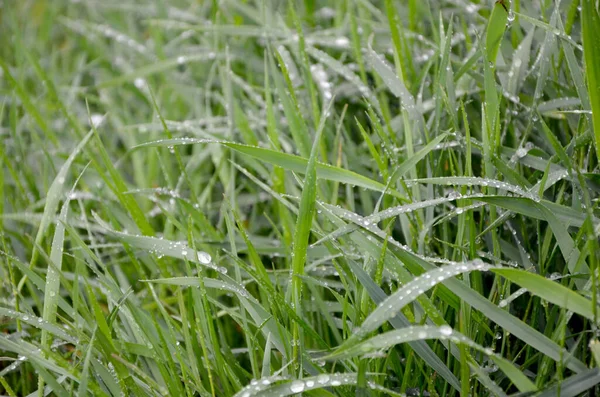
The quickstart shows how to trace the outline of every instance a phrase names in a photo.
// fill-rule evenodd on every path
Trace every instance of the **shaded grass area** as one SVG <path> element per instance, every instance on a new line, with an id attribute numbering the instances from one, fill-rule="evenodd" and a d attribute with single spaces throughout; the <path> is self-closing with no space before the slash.
<path id="1" fill-rule="evenodd" d="M 304 1 L 122 2 L 29 0 L 0 7 L 0 197 L 0 392 L 5 395 L 171 395 L 175 396 L 394 395 L 594 395 L 599 381 L 597 332 L 597 276 L 600 229 L 598 155 L 598 7 L 593 0 L 562 2 L 378 1 Z"/>

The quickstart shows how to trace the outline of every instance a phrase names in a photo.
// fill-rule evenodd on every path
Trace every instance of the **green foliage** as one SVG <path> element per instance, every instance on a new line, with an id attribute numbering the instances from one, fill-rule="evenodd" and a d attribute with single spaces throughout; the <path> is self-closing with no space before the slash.
<path id="1" fill-rule="evenodd" d="M 0 7 L 0 395 L 287 396 L 474 395 L 592 395 L 599 392 L 598 263 L 600 256 L 600 105 L 599 18 L 597 1 L 337 1 L 231 0 L 202 2 L 25 0 Z"/>

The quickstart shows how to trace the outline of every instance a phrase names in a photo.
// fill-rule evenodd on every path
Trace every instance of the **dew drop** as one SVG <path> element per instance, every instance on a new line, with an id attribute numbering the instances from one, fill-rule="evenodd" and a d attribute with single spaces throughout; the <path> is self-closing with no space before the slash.
<path id="1" fill-rule="evenodd" d="M 509 12 L 509 13 L 507 17 L 508 22 L 511 23 L 515 20 L 515 14 L 513 10 L 511 9 Z"/>
<path id="2" fill-rule="evenodd" d="M 439 330 L 442 335 L 447 336 L 451 335 L 453 331 L 452 328 L 447 325 L 442 325 Z"/>
<path id="3" fill-rule="evenodd" d="M 297 380 L 296 380 L 292 382 L 290 386 L 290 390 L 295 393 L 299 393 L 303 391 L 305 387 L 305 386 L 304 382 Z"/>
<path id="4" fill-rule="evenodd" d="M 209 254 L 203 251 L 199 251 L 197 254 L 198 261 L 203 264 L 208 264 L 210 263 L 212 258 L 211 257 Z"/>
<path id="5" fill-rule="evenodd" d="M 330 378 L 329 375 L 325 374 L 320 374 L 319 376 L 318 374 L 317 381 L 318 383 L 323 385 L 328 383 Z"/>

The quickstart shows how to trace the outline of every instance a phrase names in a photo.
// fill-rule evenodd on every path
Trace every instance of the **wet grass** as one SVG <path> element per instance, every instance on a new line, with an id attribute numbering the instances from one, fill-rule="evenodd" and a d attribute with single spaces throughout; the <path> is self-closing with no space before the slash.
<path id="1" fill-rule="evenodd" d="M 594 395 L 600 382 L 597 287 L 600 227 L 599 192 L 597 4 L 590 0 L 559 2 L 379 1 L 322 1 L 120 2 L 31 0 L 2 5 L 0 12 L 0 198 L 0 394 L 12 396 L 38 395 L 282 396 L 485 395 Z"/>

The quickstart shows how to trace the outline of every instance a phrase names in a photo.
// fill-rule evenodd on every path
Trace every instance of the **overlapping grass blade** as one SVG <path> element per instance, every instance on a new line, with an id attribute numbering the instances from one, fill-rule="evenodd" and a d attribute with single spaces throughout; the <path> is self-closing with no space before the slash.
<path id="1" fill-rule="evenodd" d="M 584 56 L 589 96 L 592 113 L 597 158 L 600 159 L 600 44 L 598 40 L 600 36 L 600 9 L 596 1 L 590 0 L 582 0 L 582 10 L 581 14 L 582 24 L 582 33 L 584 52 Z"/>

